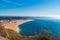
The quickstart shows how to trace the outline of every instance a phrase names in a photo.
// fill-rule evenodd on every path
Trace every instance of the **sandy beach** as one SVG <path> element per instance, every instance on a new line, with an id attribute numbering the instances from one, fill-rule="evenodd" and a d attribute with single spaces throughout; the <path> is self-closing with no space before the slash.
<path id="1" fill-rule="evenodd" d="M 30 20 L 19 20 L 15 22 L 12 21 L 11 20 L 9 24 L 5 25 L 4 24 L 5 28 L 13 30 L 19 33 L 20 29 L 19 30 L 18 26 L 26 22 L 32 21 Z"/>

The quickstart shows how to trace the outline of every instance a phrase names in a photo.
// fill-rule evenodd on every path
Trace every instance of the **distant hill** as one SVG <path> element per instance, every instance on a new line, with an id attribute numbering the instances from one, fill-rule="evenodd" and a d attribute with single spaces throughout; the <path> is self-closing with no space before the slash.
<path id="1" fill-rule="evenodd" d="M 0 16 L 0 20 L 17 20 L 24 19 L 22 20 L 29 19 L 48 19 L 48 17 L 34 17 L 22 16 Z"/>

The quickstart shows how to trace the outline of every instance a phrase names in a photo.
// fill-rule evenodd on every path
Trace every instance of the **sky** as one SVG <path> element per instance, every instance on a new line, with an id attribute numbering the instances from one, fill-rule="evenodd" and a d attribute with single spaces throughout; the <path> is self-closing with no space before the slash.
<path id="1" fill-rule="evenodd" d="M 45 16 L 58 17 L 60 18 L 60 0 L 0 0 L 0 16 Z"/>

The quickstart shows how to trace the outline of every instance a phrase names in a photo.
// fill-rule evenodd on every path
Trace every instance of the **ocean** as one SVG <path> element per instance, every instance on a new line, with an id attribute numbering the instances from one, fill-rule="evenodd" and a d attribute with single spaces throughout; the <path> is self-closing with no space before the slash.
<path id="1" fill-rule="evenodd" d="M 21 30 L 19 34 L 23 36 L 33 36 L 40 33 L 41 34 L 43 34 L 48 33 L 53 35 L 56 36 L 60 37 L 60 22 L 56 20 L 32 20 L 34 21 L 27 22 L 23 24 L 19 25 L 19 27 Z M 45 33 L 44 31 L 45 29 Z M 57 34 L 58 34 L 58 35 L 57 36 Z"/>

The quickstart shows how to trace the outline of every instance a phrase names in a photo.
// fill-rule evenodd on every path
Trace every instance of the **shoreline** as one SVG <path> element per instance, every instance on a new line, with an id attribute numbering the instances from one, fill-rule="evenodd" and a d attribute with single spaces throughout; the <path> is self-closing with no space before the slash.
<path id="1" fill-rule="evenodd" d="M 20 28 L 19 30 L 18 26 L 26 22 L 33 21 L 28 19 L 26 20 L 19 20 L 15 22 L 14 21 L 14 20 L 9 22 L 8 24 L 3 24 L 6 29 L 10 29 L 16 31 L 18 34 L 20 32 Z"/>

